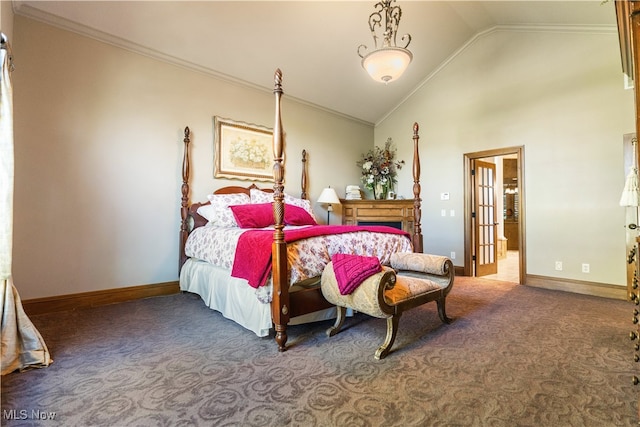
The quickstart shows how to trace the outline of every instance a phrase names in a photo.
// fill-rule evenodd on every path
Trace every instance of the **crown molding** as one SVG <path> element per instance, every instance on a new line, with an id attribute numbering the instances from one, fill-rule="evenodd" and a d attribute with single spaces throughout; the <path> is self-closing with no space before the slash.
<path id="1" fill-rule="evenodd" d="M 166 54 L 100 30 L 49 13 L 33 7 L 20 1 L 13 1 L 14 14 L 29 18 L 58 28 L 67 31 L 147 57 L 192 71 L 201 73 L 213 78 L 247 88 L 266 93 L 272 93 L 273 88 L 258 85 L 192 62 L 183 59 L 175 56 Z M 336 111 L 291 95 L 287 95 L 288 100 L 355 122 L 368 126 L 373 127 L 374 123 Z"/>
<path id="2" fill-rule="evenodd" d="M 99 30 L 35 8 L 21 1 L 12 1 L 14 14 L 22 16 L 117 47 L 138 54 L 192 71 L 201 73 L 216 79 L 262 92 L 271 93 L 273 88 L 257 85 L 252 83 L 218 71 L 144 46 Z M 446 59 L 432 72 L 428 75 L 405 97 L 382 117 L 374 123 L 351 116 L 293 96 L 287 95 L 288 99 L 309 107 L 368 126 L 377 127 L 426 84 L 443 70 L 454 59 L 479 40 L 497 32 L 564 33 L 617 34 L 617 25 L 538 25 L 498 25 L 475 34 L 461 47 Z"/>

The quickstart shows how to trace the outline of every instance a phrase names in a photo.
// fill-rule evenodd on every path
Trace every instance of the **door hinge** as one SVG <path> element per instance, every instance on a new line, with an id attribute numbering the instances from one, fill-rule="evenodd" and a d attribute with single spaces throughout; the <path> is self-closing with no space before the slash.
<path id="1" fill-rule="evenodd" d="M 475 169 L 471 169 L 471 175 L 474 176 L 475 174 Z"/>
<path id="2" fill-rule="evenodd" d="M 476 261 L 476 257 L 474 254 L 472 257 L 472 261 Z"/>
<path id="3" fill-rule="evenodd" d="M 471 218 L 475 218 L 476 217 L 476 213 L 474 212 L 471 213 Z"/>

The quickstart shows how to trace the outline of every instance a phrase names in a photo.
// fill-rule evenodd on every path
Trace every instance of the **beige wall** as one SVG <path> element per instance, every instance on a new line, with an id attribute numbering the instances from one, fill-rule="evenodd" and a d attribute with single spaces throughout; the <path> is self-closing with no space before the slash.
<path id="1" fill-rule="evenodd" d="M 0 29 L 8 38 L 11 44 L 13 37 L 13 21 L 14 15 L 12 7 L 12 1 L 0 1 Z"/>
<path id="2" fill-rule="evenodd" d="M 16 15 L 13 32 L 13 46 L 17 64 L 14 79 L 16 174 L 13 275 L 23 298 L 27 299 L 176 280 L 183 127 L 192 128 L 193 199 L 200 200 L 211 190 L 231 182 L 213 179 L 213 115 L 272 126 L 273 118 L 273 95 L 142 56 Z M 617 203 L 623 184 L 622 135 L 634 131 L 632 92 L 623 90 L 616 33 L 526 32 L 494 32 L 475 39 L 375 128 L 375 142 L 380 145 L 391 136 L 399 147 L 398 157 L 410 162 L 413 121 L 421 123 L 423 225 L 426 251 L 448 255 L 452 250 L 459 254 L 455 264 L 462 265 L 463 243 L 463 154 L 495 148 L 524 145 L 527 210 L 527 273 L 620 285 L 625 284 L 624 211 Z M 309 150 L 310 194 L 312 201 L 327 184 L 336 187 L 342 197 L 345 185 L 359 182 L 355 162 L 374 140 L 374 128 L 287 99 L 287 75 L 285 69 L 283 112 L 288 154 L 287 187 L 293 194 L 299 189 L 299 154 L 303 148 Z M 411 198 L 411 167 L 400 170 L 398 193 Z M 579 272 L 583 261 L 592 264 L 589 276 Z M 456 210 L 456 217 L 440 217 L 442 208 Z M 564 272 L 554 272 L 554 261 L 563 260 Z M 451 201 L 439 201 L 440 192 L 450 192 Z M 318 217 L 325 220 L 325 210 L 316 205 Z M 265 76 L 264 86 L 272 86 L 272 76 Z"/>
<path id="3" fill-rule="evenodd" d="M 624 91 L 616 29 L 608 32 L 526 31 L 494 31 L 473 41 L 374 129 L 376 144 L 383 144 L 388 136 L 406 142 L 399 153 L 401 158 L 410 159 L 411 124 L 416 121 L 421 125 L 421 141 L 423 205 L 423 229 L 426 251 L 446 255 L 453 251 L 459 254 L 454 264 L 461 265 L 464 250 L 463 185 L 463 154 L 504 147 L 524 146 L 525 157 L 527 273 L 531 274 L 619 285 L 626 284 L 624 210 L 618 203 L 624 180 L 622 135 L 634 131 L 633 98 L 632 90 Z M 410 170 L 402 170 L 399 193 L 411 194 Z M 441 209 L 456 210 L 456 217 L 441 217 Z M 591 274 L 581 273 L 581 263 L 590 263 Z M 555 271 L 555 260 L 563 261 L 564 271 Z M 441 192 L 450 192 L 451 199 L 445 202 L 440 200 Z"/>
<path id="4" fill-rule="evenodd" d="M 188 125 L 192 131 L 193 186 L 192 199 L 202 201 L 211 190 L 232 183 L 213 179 L 213 115 L 271 126 L 274 116 L 274 98 L 270 90 L 261 91 L 222 81 L 205 74 L 168 64 L 16 15 L 14 26 L 14 51 L 16 70 L 13 76 L 15 120 L 15 198 L 13 276 L 23 299 L 28 299 L 177 280 L 178 240 L 183 128 Z M 332 185 L 344 194 L 344 184 L 358 179 L 358 171 L 354 164 L 359 155 L 372 145 L 373 127 L 286 99 L 287 75 L 284 69 L 283 125 L 286 133 L 287 191 L 298 195 L 300 186 L 300 154 L 303 148 L 309 151 L 310 198 L 315 201 L 324 186 Z M 326 219 L 324 208 L 315 206 L 318 218 Z M 267 75 L 264 87 L 273 87 L 273 75 Z"/>

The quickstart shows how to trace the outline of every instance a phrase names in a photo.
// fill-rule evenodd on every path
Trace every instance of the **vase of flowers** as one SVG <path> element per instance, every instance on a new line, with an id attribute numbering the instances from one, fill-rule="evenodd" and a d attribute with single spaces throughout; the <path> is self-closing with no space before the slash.
<path id="1" fill-rule="evenodd" d="M 397 172 L 405 163 L 403 160 L 399 161 L 395 159 L 396 153 L 396 149 L 393 145 L 392 139 L 388 138 L 383 147 L 377 146 L 362 155 L 362 159 L 356 163 L 360 168 L 362 173 L 361 180 L 365 188 L 373 192 L 374 199 L 386 199 L 389 191 L 393 189 L 397 181 Z"/>

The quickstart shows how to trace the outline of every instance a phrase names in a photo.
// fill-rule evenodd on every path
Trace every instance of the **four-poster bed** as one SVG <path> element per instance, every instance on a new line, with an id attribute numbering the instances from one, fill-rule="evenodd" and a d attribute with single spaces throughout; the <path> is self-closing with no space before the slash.
<path id="1" fill-rule="evenodd" d="M 418 124 L 414 125 L 413 193 L 415 225 L 413 235 L 388 226 L 341 226 L 317 225 L 311 211 L 311 204 L 306 200 L 308 176 L 306 151 L 302 152 L 301 198 L 292 197 L 284 192 L 284 134 L 281 115 L 282 73 L 278 69 L 275 74 L 275 120 L 273 129 L 274 177 L 273 189 L 261 189 L 255 185 L 222 187 L 209 196 L 209 202 L 189 204 L 190 159 L 189 155 L 190 129 L 185 127 L 182 185 L 180 241 L 180 290 L 199 294 L 208 306 L 260 336 L 268 336 L 270 328 L 274 329 L 279 351 L 286 350 L 287 325 L 335 317 L 334 306 L 323 297 L 319 284 L 321 275 L 332 254 L 341 253 L 375 256 L 384 264 L 388 264 L 390 256 L 396 252 L 422 252 L 422 247 L 418 141 Z M 223 216 L 235 218 L 237 224 L 221 226 Z M 245 227 L 242 212 L 248 212 L 250 227 Z M 259 218 L 265 219 L 265 209 L 268 209 L 268 221 L 257 224 Z M 224 248 L 228 249 L 226 256 L 221 254 Z M 216 247 L 213 254 L 209 253 L 211 247 Z"/>

